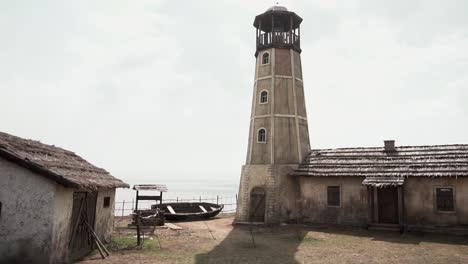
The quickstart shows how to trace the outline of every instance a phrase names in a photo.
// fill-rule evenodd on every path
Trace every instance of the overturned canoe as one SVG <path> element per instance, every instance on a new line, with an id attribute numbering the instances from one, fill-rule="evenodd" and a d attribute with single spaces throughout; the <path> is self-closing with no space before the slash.
<path id="1" fill-rule="evenodd" d="M 174 220 L 176 221 L 194 219 L 204 219 L 213 217 L 219 214 L 222 210 L 224 206 L 216 204 L 199 202 L 193 203 L 173 203 L 155 204 L 150 207 L 153 209 L 159 209 L 163 211 L 166 219 L 169 220 Z"/>

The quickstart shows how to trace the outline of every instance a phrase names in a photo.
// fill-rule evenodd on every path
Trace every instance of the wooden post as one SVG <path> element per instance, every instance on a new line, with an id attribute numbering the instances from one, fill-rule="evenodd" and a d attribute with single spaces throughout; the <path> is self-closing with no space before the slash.
<path id="1" fill-rule="evenodd" d="M 137 232 L 137 246 L 140 246 L 141 244 L 140 227 L 140 215 L 138 211 L 136 211 L 136 216 Z"/>
<path id="2" fill-rule="evenodd" d="M 379 216 L 378 207 L 378 191 L 377 187 L 372 187 L 374 188 L 373 191 L 374 210 L 374 222 L 377 223 L 379 222 L 378 214 Z"/>
<path id="3" fill-rule="evenodd" d="M 178 204 L 179 201 L 179 197 L 176 197 L 176 201 Z"/>
<path id="4" fill-rule="evenodd" d="M 219 195 L 217 195 L 217 200 L 216 204 L 219 204 Z"/>
<path id="5" fill-rule="evenodd" d="M 163 192 L 160 192 L 160 204 L 162 204 L 162 202 Z"/>
<path id="6" fill-rule="evenodd" d="M 404 220 L 403 201 L 403 197 L 402 186 L 398 186 L 397 188 L 398 196 L 398 210 L 399 224 L 401 229 L 403 228 L 404 224 Z"/>
<path id="7" fill-rule="evenodd" d="M 125 199 L 122 203 L 122 217 L 124 217 L 124 211 L 125 203 Z"/>
<path id="8" fill-rule="evenodd" d="M 367 186 L 368 196 L 368 219 L 368 225 L 372 224 L 373 220 L 373 187 L 369 186 Z"/>
<path id="9" fill-rule="evenodd" d="M 136 198 L 135 211 L 139 210 L 138 209 L 138 203 L 139 191 L 136 191 Z"/>
<path id="10" fill-rule="evenodd" d="M 134 207 L 134 199 L 132 199 L 132 207 L 131 208 L 133 213 Z"/>
<path id="11" fill-rule="evenodd" d="M 200 195 L 199 200 L 200 203 L 202 200 Z"/>
<path id="12" fill-rule="evenodd" d="M 289 39 L 290 43 L 288 43 L 292 45 L 293 43 L 293 18 L 291 14 L 290 16 L 290 25 L 289 36 L 290 34 Z"/>

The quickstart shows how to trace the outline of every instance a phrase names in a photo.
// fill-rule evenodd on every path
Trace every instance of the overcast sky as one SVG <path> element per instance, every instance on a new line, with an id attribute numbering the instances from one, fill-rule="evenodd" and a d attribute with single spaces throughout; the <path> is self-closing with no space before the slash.
<path id="1" fill-rule="evenodd" d="M 162 182 L 166 179 L 221 179 L 237 183 L 246 154 L 254 71 L 255 31 L 252 25 L 255 16 L 265 11 L 274 1 L 233 0 L 191 1 L 126 1 L 0 0 L 0 131 L 57 145 L 73 151 L 131 184 L 146 181 Z M 313 148 L 365 146 L 381 146 L 384 139 L 395 139 L 398 145 L 414 145 L 468 143 L 468 1 L 412 0 L 373 1 L 290 0 L 280 3 L 304 18 L 301 29 L 302 59 L 311 144 Z"/>

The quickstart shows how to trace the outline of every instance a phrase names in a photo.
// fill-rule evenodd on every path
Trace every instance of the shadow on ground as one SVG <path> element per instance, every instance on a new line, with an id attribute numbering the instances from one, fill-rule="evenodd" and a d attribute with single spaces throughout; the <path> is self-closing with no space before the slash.
<path id="1" fill-rule="evenodd" d="M 223 240 L 209 252 L 196 255 L 195 259 L 195 263 L 199 264 L 222 263 L 282 263 L 289 264 L 300 263 L 294 258 L 299 245 L 306 242 L 312 242 L 305 237 L 305 233 L 293 226 L 278 227 L 258 226 L 244 226 L 236 225 Z"/>

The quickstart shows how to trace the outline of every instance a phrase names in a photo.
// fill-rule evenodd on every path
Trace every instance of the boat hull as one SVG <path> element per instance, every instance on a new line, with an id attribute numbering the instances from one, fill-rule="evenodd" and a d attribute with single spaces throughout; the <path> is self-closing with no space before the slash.
<path id="1" fill-rule="evenodd" d="M 170 203 L 156 204 L 152 205 L 152 210 L 157 208 L 164 211 L 164 215 L 166 220 L 176 221 L 193 220 L 197 220 L 206 219 L 214 217 L 219 214 L 222 210 L 224 206 L 210 203 Z"/>

